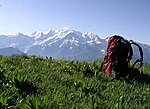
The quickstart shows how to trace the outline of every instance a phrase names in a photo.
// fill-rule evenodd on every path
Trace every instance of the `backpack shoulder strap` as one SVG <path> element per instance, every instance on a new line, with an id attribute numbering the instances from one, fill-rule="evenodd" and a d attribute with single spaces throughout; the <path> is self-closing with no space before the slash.
<path id="1" fill-rule="evenodd" d="M 140 68 L 141 68 L 143 64 L 142 61 L 143 63 L 143 53 L 142 48 L 136 43 L 132 41 L 134 40 L 130 40 L 130 43 L 137 46 L 140 52 L 140 54 L 141 58 L 136 60 L 132 66 L 132 69 L 139 61 L 140 63 L 139 69 Z"/>
<path id="2" fill-rule="evenodd" d="M 133 55 L 133 51 L 131 45 L 131 43 L 127 40 L 122 40 L 121 42 L 125 44 L 127 47 L 129 52 L 128 55 L 127 61 L 130 62 L 130 60 L 131 60 Z"/>

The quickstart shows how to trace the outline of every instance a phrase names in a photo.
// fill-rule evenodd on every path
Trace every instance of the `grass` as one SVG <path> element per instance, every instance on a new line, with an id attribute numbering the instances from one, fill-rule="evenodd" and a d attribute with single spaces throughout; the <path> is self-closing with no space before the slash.
<path id="1" fill-rule="evenodd" d="M 88 62 L 84 61 L 84 62 L 75 61 L 59 60 L 55 60 L 51 58 L 44 58 L 36 56 L 16 56 L 6 57 L 0 56 L 0 109 L 14 108 L 15 109 L 58 109 L 56 108 L 63 109 L 134 109 L 132 108 L 141 109 L 150 109 L 150 87 L 149 82 L 145 82 L 133 81 L 129 83 L 124 81 L 118 80 L 114 80 L 103 73 L 99 73 L 101 63 L 100 61 Z M 145 74 L 150 75 L 150 67 L 145 65 L 141 68 L 141 72 Z"/>

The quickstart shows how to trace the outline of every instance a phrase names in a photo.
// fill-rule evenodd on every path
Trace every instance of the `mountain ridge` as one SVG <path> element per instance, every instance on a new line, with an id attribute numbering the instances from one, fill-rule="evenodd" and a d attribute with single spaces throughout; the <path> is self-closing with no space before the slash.
<path id="1" fill-rule="evenodd" d="M 60 59 L 62 58 L 67 59 L 84 61 L 85 60 L 90 61 L 103 59 L 103 58 L 105 54 L 107 45 L 107 40 L 109 39 L 103 39 L 91 32 L 85 32 L 83 33 L 79 31 L 72 30 L 68 28 L 61 28 L 63 29 L 55 30 L 49 30 L 45 32 L 40 31 L 36 31 L 30 35 L 24 35 L 23 33 L 19 33 L 15 35 L 0 35 L 0 48 L 13 47 L 18 49 L 29 55 L 34 55 L 32 54 L 39 55 L 46 57 L 47 56 L 52 57 L 56 59 Z M 150 64 L 150 57 L 149 59 L 150 51 L 150 46 L 148 45 L 139 43 L 142 48 L 143 48 L 144 54 L 144 62 Z M 138 53 L 139 54 L 137 50 L 134 50 L 135 57 L 138 57 Z"/>

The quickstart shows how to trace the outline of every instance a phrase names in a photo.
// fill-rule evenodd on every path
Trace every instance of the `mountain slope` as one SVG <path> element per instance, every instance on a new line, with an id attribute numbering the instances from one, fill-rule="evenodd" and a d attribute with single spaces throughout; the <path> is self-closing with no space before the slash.
<path id="1" fill-rule="evenodd" d="M 6 47 L 8 48 L 1 48 L 0 51 L 0 55 L 8 56 L 17 55 L 24 55 L 26 54 L 22 52 L 16 48 L 10 47 Z"/>

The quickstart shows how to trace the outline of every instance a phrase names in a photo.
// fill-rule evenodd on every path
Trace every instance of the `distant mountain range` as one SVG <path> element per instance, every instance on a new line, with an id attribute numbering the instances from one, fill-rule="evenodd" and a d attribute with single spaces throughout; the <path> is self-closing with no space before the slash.
<path id="1" fill-rule="evenodd" d="M 32 54 L 38 55 L 42 55 L 40 56 L 47 57 L 45 56 L 51 57 L 55 59 L 65 59 L 78 60 L 82 61 L 85 60 L 90 61 L 103 59 L 104 56 L 106 51 L 107 43 L 107 39 L 102 39 L 97 35 L 94 34 L 90 32 L 81 33 L 81 32 L 69 29 L 70 28 L 63 28 L 59 30 L 49 30 L 46 32 L 37 31 L 30 35 L 25 35 L 21 33 L 14 35 L 0 35 L 0 54 L 4 54 L 1 52 L 6 49 L 1 49 L 10 47 L 8 51 L 9 51 L 8 54 L 6 53 L 3 55 L 11 55 L 10 50 L 12 53 L 13 54 L 22 54 L 20 51 L 29 55 L 34 55 Z M 149 58 L 150 52 L 150 46 L 147 46 L 149 45 L 139 43 L 139 45 L 143 48 L 144 54 L 144 62 L 150 64 L 150 56 Z M 138 49 L 137 51 L 135 47 L 134 49 L 134 55 L 133 59 L 137 58 L 139 57 Z M 18 51 L 20 52 L 16 51 L 18 53 L 13 53 L 15 50 L 13 50 L 14 48 L 20 50 Z M 12 49 L 12 51 L 11 51 L 10 49 Z"/>

